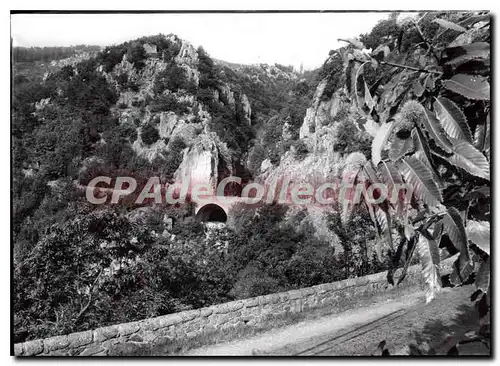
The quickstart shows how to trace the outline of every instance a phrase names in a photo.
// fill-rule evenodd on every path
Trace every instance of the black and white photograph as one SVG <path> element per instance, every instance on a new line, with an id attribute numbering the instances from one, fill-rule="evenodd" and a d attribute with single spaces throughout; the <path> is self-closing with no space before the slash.
<path id="1" fill-rule="evenodd" d="M 492 357 L 490 253 L 492 129 L 491 70 L 492 11 L 488 10 L 238 10 L 10 10 L 10 113 L 11 357 L 142 356 L 351 357 Z"/>

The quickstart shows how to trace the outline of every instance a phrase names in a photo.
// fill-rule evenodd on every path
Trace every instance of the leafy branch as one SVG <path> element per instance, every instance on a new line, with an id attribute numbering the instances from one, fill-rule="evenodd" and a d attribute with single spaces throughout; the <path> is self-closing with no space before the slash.
<path id="1" fill-rule="evenodd" d="M 92 302 L 92 297 L 94 289 L 95 291 L 96 285 L 103 271 L 102 268 L 91 285 L 89 289 L 89 297 L 87 303 L 82 308 L 75 318 L 74 323 L 76 325 L 83 315 L 89 308 Z"/>

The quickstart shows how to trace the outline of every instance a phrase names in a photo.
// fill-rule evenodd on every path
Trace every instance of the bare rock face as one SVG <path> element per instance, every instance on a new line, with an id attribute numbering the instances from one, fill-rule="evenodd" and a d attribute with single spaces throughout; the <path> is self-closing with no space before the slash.
<path id="1" fill-rule="evenodd" d="M 268 172 L 273 166 L 269 158 L 267 158 L 263 160 L 260 167 L 260 171 L 263 173 L 268 173 Z"/>
<path id="2" fill-rule="evenodd" d="M 128 91 L 121 93 L 119 99 L 117 103 L 119 105 L 123 104 L 127 106 L 127 107 L 131 107 L 133 99 L 139 99 L 137 98 L 136 97 L 136 93 L 130 92 L 131 91 Z"/>
<path id="3" fill-rule="evenodd" d="M 290 80 L 296 79 L 298 74 L 292 71 L 293 70 L 285 71 L 280 68 L 273 65 L 264 64 L 260 64 L 259 67 L 266 73 L 268 77 L 275 79 Z"/>
<path id="4" fill-rule="evenodd" d="M 289 123 L 289 120 L 287 119 L 284 124 L 282 130 L 282 139 L 285 141 L 292 139 L 291 126 Z"/>
<path id="5" fill-rule="evenodd" d="M 51 99 L 50 97 L 48 98 L 42 99 L 38 102 L 35 102 L 35 110 L 38 111 L 42 110 L 48 105 L 49 105 Z"/>
<path id="6" fill-rule="evenodd" d="M 181 47 L 179 52 L 177 56 L 175 57 L 175 61 L 179 64 L 186 64 L 192 66 L 198 65 L 198 54 L 195 48 L 188 42 L 181 40 L 175 36 L 172 36 L 170 39 L 172 42 L 181 43 Z"/>
<path id="7" fill-rule="evenodd" d="M 335 137 L 330 138 L 325 136 L 336 131 L 332 128 L 339 117 L 339 113 L 344 110 L 350 110 L 351 105 L 343 90 L 336 91 L 330 99 L 325 101 L 321 98 L 327 84 L 327 80 L 322 80 L 318 86 L 313 98 L 313 103 L 311 107 L 307 109 L 305 118 L 299 132 L 300 139 L 303 139 L 309 147 L 315 151 L 327 148 L 326 144 Z"/>
<path id="8" fill-rule="evenodd" d="M 251 124 L 251 112 L 252 114 L 250 102 L 245 94 L 241 94 L 240 101 L 242 105 L 243 109 L 243 110 L 245 113 L 245 117 L 249 125 Z"/>
<path id="9" fill-rule="evenodd" d="M 297 183 L 306 182 L 314 185 L 332 181 L 338 177 L 343 163 L 340 153 L 333 152 L 329 155 L 325 154 L 309 154 L 301 161 L 296 160 L 292 153 L 289 150 L 282 158 L 279 165 L 265 176 L 265 182 L 270 185 L 275 180 L 289 179 L 291 183 Z"/>
<path id="10" fill-rule="evenodd" d="M 138 156 L 141 156 L 149 160 L 151 163 L 156 157 L 161 156 L 166 152 L 167 145 L 166 145 L 164 140 L 160 139 L 154 143 L 149 146 L 143 143 L 139 133 L 138 138 L 132 145 L 133 150 L 135 151 Z"/>
<path id="11" fill-rule="evenodd" d="M 157 46 L 153 44 L 144 43 L 143 47 L 146 53 L 147 54 L 151 56 L 156 56 L 158 55 Z"/>
<path id="12" fill-rule="evenodd" d="M 185 71 L 188 79 L 196 84 L 197 87 L 199 84 L 199 78 L 200 74 L 198 70 L 198 69 L 189 65 L 183 64 L 180 65 Z"/>
<path id="13" fill-rule="evenodd" d="M 233 107 L 235 106 L 235 99 L 234 94 L 231 90 L 228 84 L 223 84 L 220 88 L 224 103 Z"/>
<path id="14" fill-rule="evenodd" d="M 221 165 L 231 170 L 231 160 L 228 148 L 218 137 L 214 132 L 199 135 L 190 148 L 186 150 L 181 164 L 174 175 L 176 181 L 180 182 L 189 181 L 191 186 L 195 184 L 209 184 L 213 187 L 217 186 L 218 179 L 218 172 Z"/>
<path id="15" fill-rule="evenodd" d="M 182 128 L 185 124 L 184 120 L 180 119 L 174 112 L 162 112 L 158 115 L 160 115 L 159 134 L 161 138 L 169 138 L 172 134 L 175 129 L 179 127 Z"/>

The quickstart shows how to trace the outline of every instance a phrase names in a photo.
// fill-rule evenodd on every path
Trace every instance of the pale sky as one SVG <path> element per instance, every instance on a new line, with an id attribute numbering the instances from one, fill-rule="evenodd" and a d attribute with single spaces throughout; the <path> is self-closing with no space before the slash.
<path id="1" fill-rule="evenodd" d="M 331 49 L 337 48 L 342 44 L 336 39 L 354 37 L 362 33 L 369 32 L 378 20 L 387 18 L 388 13 L 312 13 L 290 14 L 278 14 L 12 14 L 11 19 L 11 30 L 14 46 L 67 46 L 79 44 L 105 45 L 116 44 L 146 35 L 165 34 L 173 33 L 197 47 L 201 45 L 212 57 L 231 62 L 248 64 L 259 63 L 294 65 L 297 69 L 302 63 L 306 69 L 318 67 L 323 63 Z"/>

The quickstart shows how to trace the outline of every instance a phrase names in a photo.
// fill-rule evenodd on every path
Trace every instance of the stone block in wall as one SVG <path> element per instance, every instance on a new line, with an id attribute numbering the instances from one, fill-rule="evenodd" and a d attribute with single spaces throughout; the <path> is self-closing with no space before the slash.
<path id="1" fill-rule="evenodd" d="M 196 318 L 192 321 L 195 322 L 201 328 L 205 326 L 209 323 L 209 319 L 206 317 L 199 317 L 197 318 Z"/>
<path id="2" fill-rule="evenodd" d="M 278 294 L 273 294 L 269 295 L 270 297 L 270 301 L 272 304 L 276 304 L 280 302 L 280 295 Z"/>
<path id="3" fill-rule="evenodd" d="M 327 289 L 326 286 L 322 285 L 316 285 L 318 286 L 314 286 L 315 291 L 317 295 L 320 295 L 326 293 Z"/>
<path id="4" fill-rule="evenodd" d="M 68 335 L 69 347 L 74 348 L 87 345 L 93 342 L 93 332 L 89 330 L 89 331 L 74 333 Z"/>
<path id="5" fill-rule="evenodd" d="M 246 326 L 251 327 L 253 327 L 257 325 L 258 321 L 259 320 L 255 318 L 253 319 L 249 320 L 251 321 L 246 322 Z"/>
<path id="6" fill-rule="evenodd" d="M 182 314 L 182 321 L 185 322 L 189 321 L 200 316 L 200 310 L 198 309 L 196 310 L 191 310 L 180 313 Z"/>
<path id="7" fill-rule="evenodd" d="M 105 350 L 109 350 L 111 348 L 116 344 L 121 342 L 123 341 L 117 338 L 113 338 L 111 339 L 110 339 L 101 343 L 101 345 Z"/>
<path id="8" fill-rule="evenodd" d="M 300 298 L 296 298 L 298 299 L 295 299 L 290 302 L 291 308 L 291 313 L 298 313 L 302 311 L 302 301 Z"/>
<path id="9" fill-rule="evenodd" d="M 213 313 L 213 308 L 202 308 L 200 311 L 200 316 L 203 317 L 207 317 Z"/>
<path id="10" fill-rule="evenodd" d="M 199 323 L 196 318 L 194 321 L 185 324 L 185 328 L 184 328 L 186 332 L 199 331 L 200 329 L 200 323 Z"/>
<path id="11" fill-rule="evenodd" d="M 218 320 L 218 324 L 221 325 L 228 322 L 231 318 L 231 314 L 227 313 L 225 314 L 221 314 Z"/>
<path id="12" fill-rule="evenodd" d="M 142 334 L 142 338 L 143 342 L 149 343 L 154 345 L 160 336 L 159 332 L 155 331 L 147 331 L 143 333 Z"/>
<path id="13" fill-rule="evenodd" d="M 253 317 L 255 316 L 249 315 L 244 315 L 246 316 L 241 316 L 240 320 L 244 322 L 245 323 L 255 318 Z"/>
<path id="14" fill-rule="evenodd" d="M 104 341 L 118 336 L 119 332 L 118 331 L 118 325 L 112 325 L 114 326 L 110 326 L 96 329 L 93 334 L 93 339 L 95 343 Z"/>
<path id="15" fill-rule="evenodd" d="M 49 353 L 47 354 L 42 355 L 44 356 L 49 356 L 53 357 L 62 356 L 71 356 L 71 350 L 67 349 L 63 349 L 65 350 L 60 350 L 52 351 Z"/>
<path id="16" fill-rule="evenodd" d="M 108 351 L 108 356 L 128 356 L 132 355 L 143 354 L 149 347 L 147 343 L 133 342 L 122 342 L 113 345 Z"/>
<path id="17" fill-rule="evenodd" d="M 24 351 L 24 344 L 22 343 L 17 343 L 19 344 L 14 344 L 14 354 L 15 356 L 19 356 L 23 355 Z"/>
<path id="18" fill-rule="evenodd" d="M 137 342 L 143 342 L 144 340 L 142 336 L 138 334 L 133 334 L 129 339 L 128 337 L 128 341 Z"/>
<path id="19" fill-rule="evenodd" d="M 57 336 L 45 339 L 44 340 L 44 351 L 45 353 L 65 348 L 66 347 L 70 344 L 69 339 L 67 335 L 60 335 L 62 336 Z"/>
<path id="20" fill-rule="evenodd" d="M 140 327 L 138 323 L 134 322 L 132 323 L 127 323 L 118 325 L 118 331 L 120 336 L 127 336 L 135 333 L 139 331 L 140 329 Z"/>
<path id="21" fill-rule="evenodd" d="M 292 291 L 288 291 L 288 293 L 290 300 L 300 299 L 303 296 L 301 291 L 299 290 L 290 290 Z"/>
<path id="22" fill-rule="evenodd" d="M 204 328 L 204 332 L 207 333 L 212 333 L 217 331 L 217 327 L 215 325 L 211 324 L 207 324 Z"/>
<path id="23" fill-rule="evenodd" d="M 283 292 L 278 294 L 280 298 L 280 302 L 284 303 L 288 301 L 289 299 L 289 294 L 287 292 Z"/>
<path id="24" fill-rule="evenodd" d="M 256 307 L 252 308 L 252 314 L 256 316 L 259 316 L 262 312 L 262 308 L 260 307 Z"/>
<path id="25" fill-rule="evenodd" d="M 168 327 L 174 324 L 177 324 L 182 322 L 183 321 L 182 316 L 170 317 L 169 315 L 157 318 L 150 319 L 151 325 L 149 328 L 151 330 L 156 330 Z"/>
<path id="26" fill-rule="evenodd" d="M 23 349 L 24 349 L 23 355 L 26 356 L 38 355 L 38 354 L 42 353 L 44 349 L 43 340 L 33 340 L 35 341 L 31 341 L 24 343 Z"/>
<path id="27" fill-rule="evenodd" d="M 336 283 L 327 283 L 322 285 L 321 285 L 325 290 L 326 292 L 330 292 L 335 290 L 338 287 L 334 284 Z"/>
<path id="28" fill-rule="evenodd" d="M 231 302 L 224 304 L 218 305 L 217 307 L 217 311 L 215 311 L 219 314 L 223 314 L 233 312 L 241 309 L 245 306 L 243 301 L 234 301 L 236 302 Z"/>
<path id="29" fill-rule="evenodd" d="M 244 300 L 245 307 L 248 308 L 254 307 L 259 305 L 259 301 L 257 297 L 253 297 L 255 298 L 251 298 Z"/>
<path id="30" fill-rule="evenodd" d="M 95 344 L 90 346 L 89 347 L 84 349 L 79 355 L 80 356 L 90 356 L 97 355 L 101 354 L 107 351 L 99 344 Z"/>
<path id="31" fill-rule="evenodd" d="M 308 296 L 315 295 L 316 293 L 314 288 L 310 287 L 308 288 L 304 288 L 302 291 L 302 292 L 304 296 Z"/>
<path id="32" fill-rule="evenodd" d="M 258 297 L 259 305 L 262 306 L 268 304 L 270 300 L 269 297 L 265 296 L 260 296 Z"/>
<path id="33" fill-rule="evenodd" d="M 234 329 L 240 329 L 245 327 L 246 325 L 246 323 L 242 321 L 238 320 L 240 319 L 235 319 L 235 321 L 232 325 Z"/>

